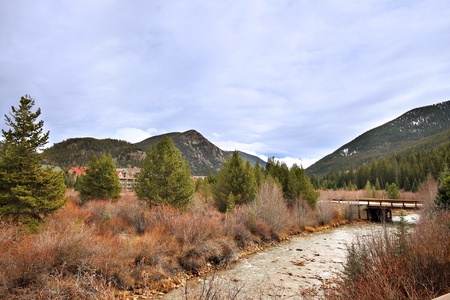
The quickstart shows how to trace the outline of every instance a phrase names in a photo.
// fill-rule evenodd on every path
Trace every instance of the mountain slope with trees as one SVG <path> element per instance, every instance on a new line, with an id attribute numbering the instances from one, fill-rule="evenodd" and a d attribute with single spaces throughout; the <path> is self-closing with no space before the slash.
<path id="1" fill-rule="evenodd" d="M 86 166 L 94 154 L 100 157 L 105 154 L 111 154 L 115 163 L 116 167 L 141 167 L 145 158 L 145 153 L 149 148 L 154 147 L 162 138 L 166 136 L 170 138 L 183 157 L 188 162 L 191 171 L 191 175 L 205 176 L 211 173 L 217 173 L 222 167 L 227 158 L 232 155 L 233 151 L 226 151 L 222 150 L 213 144 L 197 131 L 193 130 L 183 132 L 175 132 L 151 137 L 140 142 L 133 144 L 125 141 L 112 139 L 78 138 L 72 138 L 56 144 L 45 150 L 47 157 L 46 163 L 60 166 L 61 168 L 66 169 L 75 166 Z M 240 157 L 254 165 L 257 162 L 264 167 L 266 162 L 255 156 L 239 151 L 238 152 Z"/>
<path id="2" fill-rule="evenodd" d="M 380 126 L 366 132 L 338 149 L 306 169 L 309 176 L 313 175 L 322 176 L 334 172 L 356 168 L 375 159 L 380 159 L 387 156 L 395 154 L 407 154 L 413 150 L 417 151 L 433 149 L 450 140 L 450 101 L 446 101 L 438 104 L 422 107 L 411 110 L 397 118 Z"/>
<path id="3" fill-rule="evenodd" d="M 114 139 L 98 139 L 87 137 L 85 138 L 71 138 L 59 143 L 55 143 L 53 146 L 45 150 L 47 157 L 46 163 L 59 166 L 63 169 L 67 169 L 71 167 L 88 165 L 93 155 L 100 157 L 109 153 L 112 157 L 116 167 L 140 166 L 145 156 L 144 152 L 134 145 L 128 142 Z"/>

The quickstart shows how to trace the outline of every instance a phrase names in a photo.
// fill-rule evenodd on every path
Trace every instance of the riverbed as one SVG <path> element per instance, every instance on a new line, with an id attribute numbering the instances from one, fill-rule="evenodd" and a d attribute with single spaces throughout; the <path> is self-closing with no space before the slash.
<path id="1" fill-rule="evenodd" d="M 343 266 L 346 259 L 347 247 L 358 237 L 371 234 L 375 231 L 381 230 L 383 225 L 377 224 L 360 224 L 356 225 L 349 225 L 341 227 L 294 237 L 287 241 L 250 256 L 241 259 L 226 270 L 220 270 L 204 279 L 197 278 L 188 282 L 187 287 L 175 290 L 165 296 L 165 299 L 185 299 L 188 294 L 190 299 L 198 299 L 202 293 L 213 292 L 222 295 L 223 299 L 314 299 L 320 297 L 324 285 L 332 283 L 333 278 L 339 273 L 343 271 Z M 202 299 L 213 299 L 204 297 Z"/>

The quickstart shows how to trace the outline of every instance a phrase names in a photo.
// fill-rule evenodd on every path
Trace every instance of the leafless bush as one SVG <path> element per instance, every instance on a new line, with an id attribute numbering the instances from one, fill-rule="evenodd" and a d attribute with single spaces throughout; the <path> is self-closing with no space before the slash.
<path id="1" fill-rule="evenodd" d="M 314 211 L 307 202 L 300 198 L 295 201 L 293 206 L 290 211 L 290 219 L 292 223 L 292 228 L 298 227 L 302 230 L 308 226 L 315 226 L 318 224 L 316 215 Z"/>
<path id="2" fill-rule="evenodd" d="M 319 202 L 317 205 L 317 213 L 319 225 L 324 225 L 329 223 L 334 219 L 336 215 L 336 211 L 337 211 L 334 206 L 333 203 L 326 201 L 323 202 Z"/>
<path id="3" fill-rule="evenodd" d="M 148 223 L 146 217 L 146 205 L 140 202 L 135 198 L 129 196 L 125 199 L 121 199 L 117 203 L 116 207 L 117 211 L 117 216 L 125 220 L 127 224 L 133 227 L 138 234 L 143 234 L 148 227 Z"/>
<path id="4" fill-rule="evenodd" d="M 216 265 L 227 265 L 232 262 L 237 258 L 237 250 L 234 244 L 226 241 L 228 240 L 221 239 L 219 240 L 213 240 L 205 241 L 196 245 L 192 245 L 184 251 L 181 255 L 179 260 L 181 265 L 187 270 L 192 272 L 197 273 L 203 268 L 207 266 L 208 263 Z"/>
<path id="5" fill-rule="evenodd" d="M 189 212 L 181 214 L 175 219 L 174 219 L 171 233 L 177 238 L 182 245 L 193 245 L 214 239 L 220 236 L 222 227 L 220 221 L 221 217 L 219 212 L 212 210 L 207 211 Z"/>
<path id="6" fill-rule="evenodd" d="M 358 214 L 359 206 L 355 205 L 345 204 L 340 204 L 340 210 L 342 218 L 343 218 L 350 221 L 356 219 L 358 219 Z"/>
<path id="7" fill-rule="evenodd" d="M 449 261 L 450 253 L 450 213 L 435 213 L 431 218 L 427 218 L 417 225 L 411 233 L 403 228 L 403 224 L 393 231 L 385 230 L 382 234 L 378 233 L 360 239 L 349 248 L 344 277 L 326 293 L 326 299 L 430 299 L 446 293 L 450 292 L 450 265 Z"/>
<path id="8" fill-rule="evenodd" d="M 247 206 L 242 207 L 236 207 L 232 212 L 225 215 L 222 222 L 223 228 L 222 228 L 224 236 L 228 237 L 234 240 L 239 248 L 243 249 L 252 243 L 253 239 L 252 235 L 249 229 L 246 225 L 248 222 L 249 214 L 249 210 Z"/>
<path id="9" fill-rule="evenodd" d="M 288 210 L 280 185 L 275 180 L 270 177 L 268 177 L 260 187 L 256 195 L 255 199 L 250 206 L 255 215 L 256 220 L 260 220 L 272 228 L 273 232 L 280 233 L 286 229 L 287 225 Z"/>
<path id="10" fill-rule="evenodd" d="M 26 288 L 30 286 L 41 286 L 45 283 L 45 279 L 48 274 L 73 274 L 84 269 L 93 252 L 92 247 L 95 243 L 95 236 L 91 228 L 83 224 L 70 223 L 68 219 L 66 222 L 55 222 L 50 220 L 49 224 L 44 228 L 42 234 L 30 235 L 22 234 L 19 239 L 13 243 L 7 242 L 0 245 L 2 252 L 2 256 L 0 256 L 0 274 L 2 286 L 8 290 L 13 290 Z"/>
<path id="11" fill-rule="evenodd" d="M 59 275 L 51 275 L 46 281 L 45 287 L 41 287 L 36 296 L 36 291 L 29 291 L 29 295 L 30 299 L 51 299 L 55 300 L 72 299 L 96 299 L 109 300 L 116 299 L 116 294 L 104 280 L 95 274 L 80 273 L 73 277 L 66 277 Z M 27 295 L 22 294 L 17 298 L 26 299 Z"/>
<path id="12" fill-rule="evenodd" d="M 438 182 L 433 178 L 434 177 L 430 174 L 429 173 L 425 181 L 419 186 L 419 190 L 416 194 L 416 199 L 423 201 L 423 212 L 425 212 L 425 214 L 432 213 L 432 212 L 434 208 L 434 202 L 438 189 Z"/>

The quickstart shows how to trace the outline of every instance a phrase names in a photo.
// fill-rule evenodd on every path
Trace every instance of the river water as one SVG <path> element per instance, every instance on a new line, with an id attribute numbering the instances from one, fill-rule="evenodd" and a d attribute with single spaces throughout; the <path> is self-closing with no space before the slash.
<path id="1" fill-rule="evenodd" d="M 323 285 L 331 282 L 333 277 L 343 270 L 343 265 L 346 259 L 347 247 L 359 237 L 371 234 L 375 231 L 382 230 L 382 224 L 361 224 L 357 225 L 349 225 L 301 236 L 294 237 L 287 241 L 263 251 L 241 259 L 228 269 L 219 271 L 205 279 L 197 278 L 188 282 L 187 288 L 181 288 L 166 295 L 164 299 L 186 299 L 186 292 L 190 299 L 199 299 L 202 293 L 213 292 L 220 294 L 225 299 L 314 299 L 320 296 Z M 214 299 L 210 298 L 203 297 L 203 299 Z"/>

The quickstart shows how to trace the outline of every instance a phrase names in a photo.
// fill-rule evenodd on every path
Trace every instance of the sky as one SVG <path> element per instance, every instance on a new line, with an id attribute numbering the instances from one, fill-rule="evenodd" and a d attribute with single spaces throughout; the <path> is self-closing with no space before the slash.
<path id="1" fill-rule="evenodd" d="M 99 0 L 54 1 L 50 0 L 0 0 L 0 112 L 2 117 L 18 106 L 21 96 L 30 95 L 42 112 L 41 117 L 50 133 L 49 146 L 73 137 L 116 138 L 134 143 L 155 135 L 194 129 L 223 150 L 239 150 L 265 158 L 272 157 L 307 167 L 367 131 L 396 118 L 411 109 L 450 100 L 450 2 L 446 0 L 320 0 L 266 0 L 213 1 L 137 0 L 133 1 Z M 0 128 L 7 129 L 3 118 Z"/>

